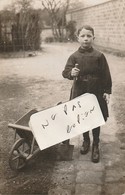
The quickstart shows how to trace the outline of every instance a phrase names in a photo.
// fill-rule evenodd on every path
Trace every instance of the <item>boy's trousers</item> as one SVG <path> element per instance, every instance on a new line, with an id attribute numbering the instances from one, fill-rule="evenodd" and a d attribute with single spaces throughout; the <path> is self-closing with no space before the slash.
<path id="1" fill-rule="evenodd" d="M 100 128 L 101 127 L 98 127 L 92 130 L 93 139 L 93 143 L 95 144 L 98 144 L 99 142 Z M 90 141 L 89 132 L 88 130 L 87 132 L 83 133 L 83 137 L 85 141 Z"/>

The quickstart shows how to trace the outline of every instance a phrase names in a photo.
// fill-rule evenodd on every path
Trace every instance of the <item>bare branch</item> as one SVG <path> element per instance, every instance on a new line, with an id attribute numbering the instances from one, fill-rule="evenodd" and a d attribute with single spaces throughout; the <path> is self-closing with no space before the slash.
<path id="1" fill-rule="evenodd" d="M 55 32 L 54 35 L 56 34 L 59 38 L 59 36 L 64 36 L 61 33 L 61 28 L 63 33 L 63 29 L 65 25 L 65 17 L 69 6 L 70 0 L 41 0 L 42 4 L 42 5 L 47 11 L 48 12 L 51 19 L 51 21 L 52 31 Z M 58 33 L 59 31 L 59 35 Z"/>

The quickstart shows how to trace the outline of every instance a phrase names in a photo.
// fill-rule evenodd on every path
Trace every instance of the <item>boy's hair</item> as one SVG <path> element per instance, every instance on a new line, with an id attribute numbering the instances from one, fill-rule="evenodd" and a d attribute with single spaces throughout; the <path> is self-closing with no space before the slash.
<path id="1" fill-rule="evenodd" d="M 87 25 L 83 25 L 82 27 L 78 29 L 77 34 L 78 35 L 79 35 L 82 29 L 90 30 L 92 33 L 94 37 L 94 30 L 91 26 Z"/>

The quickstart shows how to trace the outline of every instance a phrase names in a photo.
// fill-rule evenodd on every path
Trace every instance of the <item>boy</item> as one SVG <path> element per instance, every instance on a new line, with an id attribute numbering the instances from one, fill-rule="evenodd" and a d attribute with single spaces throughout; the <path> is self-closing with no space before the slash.
<path id="1" fill-rule="evenodd" d="M 77 78 L 72 87 L 71 92 L 70 99 L 72 99 L 85 93 L 90 93 L 95 94 L 97 98 L 101 108 L 105 121 L 107 120 L 108 114 L 108 110 L 107 103 L 109 102 L 110 94 L 111 94 L 112 82 L 108 64 L 104 55 L 104 54 L 99 51 L 98 51 L 92 47 L 92 46 L 94 39 L 94 29 L 90 26 L 86 25 L 84 26 L 78 30 L 78 41 L 80 45 L 79 49 L 70 56 L 68 60 L 64 70 L 62 74 L 64 78 L 68 78 L 68 79 L 72 80 L 75 78 Z M 98 127 L 92 130 L 93 139 L 92 150 L 92 162 L 96 162 L 95 163 L 99 162 L 99 143 L 100 127 Z M 83 154 L 87 154 L 89 150 L 90 146 L 90 142 L 89 131 L 84 133 L 83 134 L 83 143 L 80 151 L 82 155 Z M 75 66 L 77 63 L 77 67 Z"/>

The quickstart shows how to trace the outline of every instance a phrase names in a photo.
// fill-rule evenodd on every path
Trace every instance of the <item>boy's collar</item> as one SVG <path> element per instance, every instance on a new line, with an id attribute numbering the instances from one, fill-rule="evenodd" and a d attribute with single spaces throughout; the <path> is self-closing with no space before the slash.
<path id="1" fill-rule="evenodd" d="M 93 49 L 93 47 L 87 48 L 78 47 L 80 48 L 78 49 L 80 53 L 81 52 L 82 53 L 87 52 L 91 52 Z"/>

